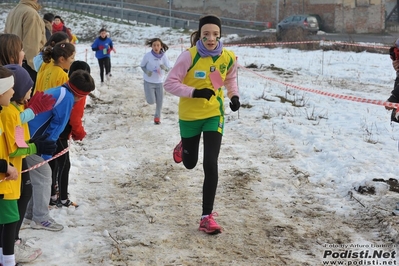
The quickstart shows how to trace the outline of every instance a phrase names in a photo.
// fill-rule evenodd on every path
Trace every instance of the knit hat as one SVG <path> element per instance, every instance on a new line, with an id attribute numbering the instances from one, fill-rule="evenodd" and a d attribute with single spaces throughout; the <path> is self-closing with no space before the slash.
<path id="1" fill-rule="evenodd" d="M 3 66 L 12 71 L 14 75 L 15 80 L 14 87 L 14 94 L 12 98 L 11 97 L 11 101 L 21 101 L 25 96 L 28 91 L 32 88 L 33 84 L 33 82 L 30 76 L 26 70 L 18 64 L 12 64 L 8 65 Z"/>
<path id="2" fill-rule="evenodd" d="M 199 34 L 201 31 L 201 29 L 203 25 L 208 24 L 214 24 L 218 26 L 220 31 L 220 36 L 221 34 L 221 19 L 214 15 L 207 15 L 202 17 L 201 17 L 199 21 Z"/>

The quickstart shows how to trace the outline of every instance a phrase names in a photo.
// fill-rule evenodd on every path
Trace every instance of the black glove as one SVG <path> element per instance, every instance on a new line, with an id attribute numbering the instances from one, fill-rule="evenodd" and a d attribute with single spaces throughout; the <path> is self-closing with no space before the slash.
<path id="1" fill-rule="evenodd" d="M 205 89 L 195 89 L 193 93 L 193 98 L 204 98 L 208 100 L 213 96 L 215 96 L 215 91 L 211 89 L 207 88 L 203 88 Z"/>
<path id="2" fill-rule="evenodd" d="M 49 135 L 50 134 L 46 134 L 44 135 L 38 136 L 29 140 L 29 143 L 34 143 L 36 147 L 37 153 L 40 154 L 52 155 L 56 150 L 57 146 L 55 141 L 47 140 L 46 139 Z"/>
<path id="3" fill-rule="evenodd" d="M 231 99 L 231 101 L 229 105 L 230 105 L 230 109 L 234 112 L 238 110 L 240 108 L 240 104 L 239 97 L 237 96 L 233 96 Z"/>

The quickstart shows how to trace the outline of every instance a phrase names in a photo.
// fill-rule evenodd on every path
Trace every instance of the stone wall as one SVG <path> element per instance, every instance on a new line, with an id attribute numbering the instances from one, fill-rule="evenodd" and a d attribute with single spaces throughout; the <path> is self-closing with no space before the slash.
<path id="1" fill-rule="evenodd" d="M 347 6 L 337 5 L 335 8 L 334 30 L 338 32 L 353 33 L 379 33 L 385 31 L 385 11 L 384 6 L 375 4 L 366 6 L 367 5 L 353 7 L 352 5 L 345 5 Z"/>
<path id="2" fill-rule="evenodd" d="M 318 14 L 324 20 L 325 30 L 329 32 L 362 33 L 377 33 L 385 31 L 385 2 L 394 2 L 397 0 L 233 0 L 173 0 L 172 5 L 172 9 L 176 9 L 203 14 L 215 14 L 219 16 L 235 19 L 264 22 L 266 26 L 269 21 L 273 27 L 286 16 L 297 14 Z M 169 8 L 169 3 L 165 0 L 126 0 L 126 2 L 138 4 Z M 277 4 L 280 6 L 277 10 Z"/>

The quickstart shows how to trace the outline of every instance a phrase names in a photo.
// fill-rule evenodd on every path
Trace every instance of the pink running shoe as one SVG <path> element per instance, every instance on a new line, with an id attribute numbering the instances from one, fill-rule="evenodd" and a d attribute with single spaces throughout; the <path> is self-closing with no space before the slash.
<path id="1" fill-rule="evenodd" d="M 176 146 L 174 149 L 173 154 L 173 158 L 176 163 L 181 163 L 182 161 L 182 141 L 180 141 Z"/>
<path id="2" fill-rule="evenodd" d="M 222 232 L 222 228 L 217 223 L 214 219 L 213 216 L 217 216 L 219 215 L 215 212 L 214 212 L 203 218 L 202 219 L 200 222 L 199 230 L 202 231 L 203 231 L 208 234 L 218 234 Z"/>

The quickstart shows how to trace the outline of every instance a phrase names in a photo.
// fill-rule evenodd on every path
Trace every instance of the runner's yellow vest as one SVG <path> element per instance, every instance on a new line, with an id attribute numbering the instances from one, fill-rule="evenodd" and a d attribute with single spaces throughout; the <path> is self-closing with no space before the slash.
<path id="1" fill-rule="evenodd" d="M 187 98 L 181 97 L 179 104 L 179 118 L 184 121 L 193 121 L 218 116 L 224 115 L 224 97 L 223 88 L 214 88 L 211 81 L 209 74 L 216 70 L 219 70 L 222 80 L 224 81 L 229 70 L 233 65 L 235 61 L 235 56 L 233 52 L 223 48 L 222 54 L 220 56 L 210 57 L 201 57 L 199 56 L 196 45 L 187 50 L 191 53 L 192 64 L 183 81 L 185 85 L 199 89 L 207 88 L 215 90 L 216 97 L 212 96 L 210 100 L 202 98 Z"/>

